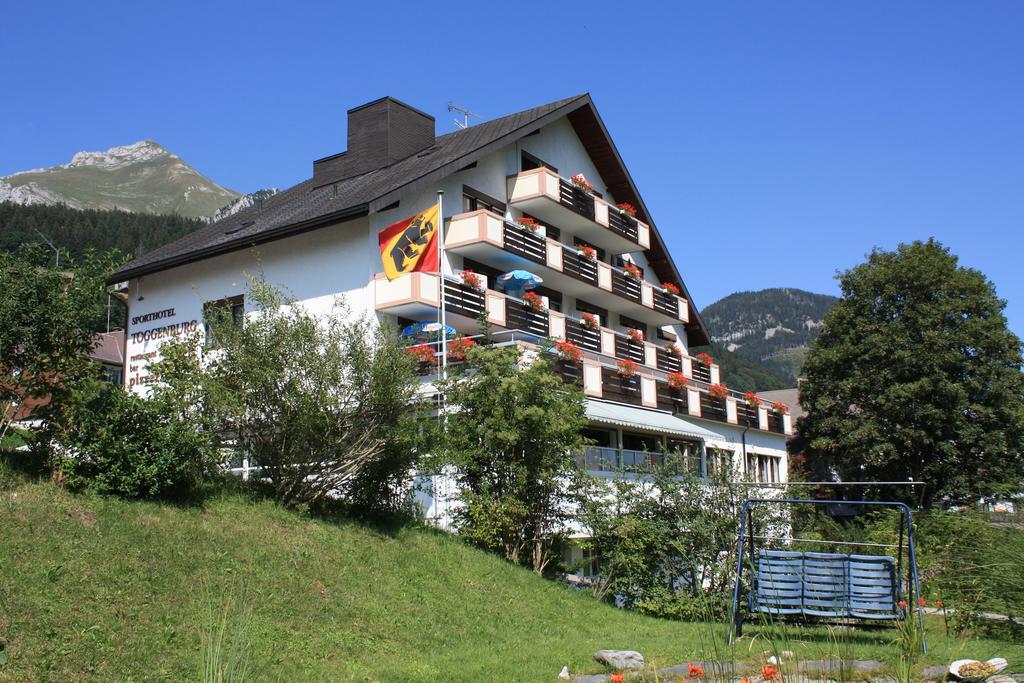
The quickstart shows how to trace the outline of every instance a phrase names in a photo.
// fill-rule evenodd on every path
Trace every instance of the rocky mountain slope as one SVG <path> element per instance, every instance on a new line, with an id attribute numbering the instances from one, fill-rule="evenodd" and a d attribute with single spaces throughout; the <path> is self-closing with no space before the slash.
<path id="1" fill-rule="evenodd" d="M 111 148 L 103 152 L 78 152 L 68 164 L 17 173 L 0 178 L 0 202 L 9 201 L 19 204 L 63 204 L 75 209 L 119 209 L 135 213 L 176 214 L 187 217 L 209 217 L 239 197 L 239 193 L 221 186 L 201 174 L 176 155 L 154 141 L 144 140 L 133 144 Z"/>
<path id="2" fill-rule="evenodd" d="M 815 337 L 827 311 L 837 299 L 833 296 L 813 293 L 793 288 L 776 288 L 752 292 L 740 292 L 732 294 L 706 307 L 701 313 L 715 342 L 757 364 L 794 385 L 809 344 Z"/>

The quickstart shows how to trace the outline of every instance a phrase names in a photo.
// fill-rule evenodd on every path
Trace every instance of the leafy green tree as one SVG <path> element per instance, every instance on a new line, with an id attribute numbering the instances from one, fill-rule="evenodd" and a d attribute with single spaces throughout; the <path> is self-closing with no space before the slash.
<path id="1" fill-rule="evenodd" d="M 809 444 L 808 461 L 820 472 L 836 471 L 845 480 L 903 481 L 910 478 L 927 482 L 926 504 L 938 497 L 963 502 L 1019 490 L 1024 476 L 1024 385 L 1020 340 L 1008 330 L 1003 312 L 1004 304 L 982 272 L 959 266 L 956 257 L 935 240 L 901 245 L 894 251 L 873 250 L 866 262 L 838 276 L 843 295 L 827 314 L 822 332 L 813 344 L 804 365 L 805 382 L 801 388 L 801 402 L 808 414 L 797 427 Z M 905 489 L 881 492 L 888 496 L 908 496 Z"/>
<path id="2" fill-rule="evenodd" d="M 584 397 L 579 385 L 566 383 L 554 372 L 547 354 L 526 353 L 514 346 L 473 349 L 468 355 L 465 371 L 440 384 L 448 409 L 443 415 L 440 448 L 445 464 L 452 465 L 462 504 L 456 514 L 460 532 L 475 544 L 501 554 L 511 562 L 523 564 L 541 574 L 550 566 L 572 514 L 570 484 L 578 472 L 575 456 L 585 444 L 580 431 L 585 426 Z"/>
<path id="3" fill-rule="evenodd" d="M 203 350 L 203 403 L 219 430 L 267 476 L 279 501 L 290 507 L 311 506 L 337 496 L 349 496 L 358 491 L 363 502 L 383 502 L 373 491 L 393 491 L 405 482 L 407 461 L 395 463 L 392 449 L 406 443 L 412 417 L 410 405 L 416 385 L 412 364 L 392 333 L 366 318 L 353 319 L 340 301 L 328 315 L 315 315 L 262 280 L 252 279 L 248 298 L 257 310 L 237 326 L 228 315 L 214 315 L 211 321 L 217 346 Z M 388 456 L 393 469 L 376 467 Z"/>
<path id="4" fill-rule="evenodd" d="M 100 255 L 89 251 L 77 260 L 62 254 L 60 271 L 56 269 L 52 253 L 34 243 L 20 248 L 16 253 L 0 253 L 0 363 L 0 439 L 6 433 L 27 402 L 48 401 L 34 409 L 33 417 L 45 420 L 52 418 L 62 407 L 65 396 L 79 379 L 92 376 L 96 369 L 86 356 L 96 344 L 92 332 L 95 320 L 101 317 L 106 288 L 105 279 L 117 262 L 116 254 Z"/>

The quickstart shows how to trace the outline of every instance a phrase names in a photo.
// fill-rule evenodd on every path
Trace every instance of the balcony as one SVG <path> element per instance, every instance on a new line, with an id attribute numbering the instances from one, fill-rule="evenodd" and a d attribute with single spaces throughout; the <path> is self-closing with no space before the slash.
<path id="1" fill-rule="evenodd" d="M 587 191 L 577 187 L 570 181 L 559 176 L 548 168 L 538 168 L 516 174 L 507 178 L 509 205 L 524 211 L 539 219 L 567 230 L 583 240 L 617 254 L 641 251 L 650 248 L 650 229 L 648 225 L 623 213 L 615 206 Z"/>
<path id="2" fill-rule="evenodd" d="M 606 263 L 590 260 L 578 254 L 575 249 L 508 223 L 494 213 L 481 210 L 455 216 L 450 221 L 446 237 L 446 247 L 450 252 L 467 256 L 501 270 L 525 269 L 536 273 L 545 280 L 545 286 L 588 300 L 595 304 L 655 326 L 676 325 L 689 319 L 689 302 L 643 280 L 634 279 Z"/>
<path id="3" fill-rule="evenodd" d="M 577 456 L 577 462 L 590 472 L 624 472 L 648 473 L 664 465 L 669 458 L 669 454 L 656 451 L 644 451 L 603 446 L 586 446 L 582 454 Z M 677 473 L 681 475 L 687 472 L 694 475 L 701 475 L 702 467 L 699 457 L 687 457 L 674 454 L 680 460 Z"/>

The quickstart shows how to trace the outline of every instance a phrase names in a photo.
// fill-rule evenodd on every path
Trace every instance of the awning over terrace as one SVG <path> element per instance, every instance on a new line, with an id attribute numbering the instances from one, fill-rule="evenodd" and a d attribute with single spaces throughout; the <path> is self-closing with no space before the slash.
<path id="1" fill-rule="evenodd" d="M 722 436 L 699 425 L 666 412 L 646 409 L 592 399 L 587 399 L 585 411 L 587 419 L 600 424 L 648 431 L 675 436 L 683 436 L 695 438 L 720 440 Z"/>

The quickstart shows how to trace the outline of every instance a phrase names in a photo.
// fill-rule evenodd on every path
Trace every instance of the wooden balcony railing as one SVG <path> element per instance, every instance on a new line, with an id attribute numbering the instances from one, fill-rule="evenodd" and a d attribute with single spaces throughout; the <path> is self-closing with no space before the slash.
<path id="1" fill-rule="evenodd" d="M 609 368 L 602 368 L 602 396 L 612 400 L 632 405 L 642 405 L 640 377 L 636 376 L 628 380 L 621 377 L 616 370 Z"/>
<path id="2" fill-rule="evenodd" d="M 759 420 L 757 408 L 750 406 L 747 401 L 740 399 L 736 403 L 737 417 L 737 422 L 740 426 L 759 428 Z"/>
<path id="3" fill-rule="evenodd" d="M 545 311 L 536 311 L 528 307 L 521 301 L 510 297 L 505 300 L 506 327 L 510 329 L 518 329 L 541 338 L 549 337 L 549 317 Z"/>
<path id="4" fill-rule="evenodd" d="M 676 296 L 660 289 L 653 289 L 653 305 L 654 309 L 672 316 L 678 316 L 679 312 L 678 305 L 678 300 Z"/>
<path id="5" fill-rule="evenodd" d="M 562 254 L 562 264 L 564 273 L 576 279 L 598 287 L 598 276 L 596 263 L 582 256 L 576 251 L 565 247 Z"/>
<path id="6" fill-rule="evenodd" d="M 546 264 L 546 244 L 544 238 L 527 230 L 505 223 L 503 227 L 503 237 L 505 249 L 510 252 L 524 257 L 539 264 Z"/>
<path id="7" fill-rule="evenodd" d="M 594 196 L 590 193 L 578 187 L 571 182 L 563 178 L 559 178 L 560 203 L 567 208 L 592 221 L 596 220 Z"/>
<path id="8" fill-rule="evenodd" d="M 728 423 L 725 399 L 714 397 L 706 393 L 700 393 L 700 415 L 705 418 Z"/>
<path id="9" fill-rule="evenodd" d="M 478 289 L 469 287 L 463 284 L 445 279 L 445 307 L 447 311 L 473 318 L 478 318 L 485 310 L 485 294 Z"/>
<path id="10" fill-rule="evenodd" d="M 641 292 L 641 286 L 639 281 L 618 270 L 612 270 L 612 292 L 631 300 L 639 303 L 642 299 Z M 677 311 L 673 311 L 671 315 L 677 315 Z"/>
<path id="11" fill-rule="evenodd" d="M 709 366 L 702 362 L 696 359 L 691 360 L 692 366 L 692 374 L 694 379 L 706 383 L 711 383 L 711 370 Z"/>
<path id="12" fill-rule="evenodd" d="M 582 349 L 598 353 L 601 353 L 601 345 L 600 332 L 596 330 L 591 330 L 583 327 L 579 321 L 573 318 L 567 317 L 565 322 L 566 326 L 566 339 Z"/>
<path id="13" fill-rule="evenodd" d="M 609 229 L 634 242 L 639 241 L 638 230 L 638 220 L 621 212 L 614 207 L 610 207 L 608 215 Z"/>
<path id="14" fill-rule="evenodd" d="M 682 363 L 680 358 L 671 354 L 663 348 L 659 347 L 656 352 L 657 356 L 657 367 L 668 372 L 682 372 Z"/>

